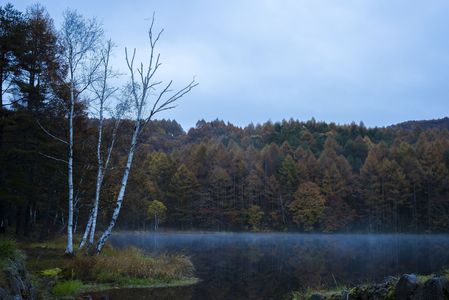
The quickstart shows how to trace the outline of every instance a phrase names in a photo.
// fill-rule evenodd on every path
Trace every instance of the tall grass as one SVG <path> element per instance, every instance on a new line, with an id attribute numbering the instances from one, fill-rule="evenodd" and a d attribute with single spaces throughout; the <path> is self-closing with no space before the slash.
<path id="1" fill-rule="evenodd" d="M 153 280 L 156 279 L 169 281 L 170 280 L 181 279 L 193 276 L 194 267 L 188 257 L 181 255 L 160 255 L 155 257 L 146 255 L 140 250 L 136 248 L 131 247 L 124 250 L 108 249 L 98 256 L 78 256 L 73 259 L 72 267 L 77 278 L 88 280 L 106 282 L 121 282 L 132 281 L 143 282 L 135 279 Z"/>

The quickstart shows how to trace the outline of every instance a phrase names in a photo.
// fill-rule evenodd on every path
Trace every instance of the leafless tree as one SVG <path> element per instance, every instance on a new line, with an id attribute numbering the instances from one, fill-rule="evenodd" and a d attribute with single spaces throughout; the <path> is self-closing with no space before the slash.
<path id="1" fill-rule="evenodd" d="M 139 67 L 135 68 L 134 64 L 136 49 L 130 57 L 125 47 L 125 56 L 130 76 L 130 80 L 131 108 L 135 115 L 135 125 L 129 149 L 125 168 L 122 177 L 119 192 L 116 199 L 116 204 L 109 224 L 101 236 L 96 245 L 96 253 L 100 253 L 106 242 L 110 236 L 119 216 L 125 193 L 127 183 L 138 141 L 139 134 L 144 126 L 157 114 L 163 111 L 174 109 L 176 101 L 192 90 L 197 84 L 194 79 L 184 87 L 176 91 L 171 91 L 172 81 L 165 83 L 154 78 L 158 70 L 161 65 L 160 60 L 160 54 L 155 53 L 156 47 L 163 31 L 162 29 L 155 36 L 153 30 L 154 20 L 154 13 L 148 33 L 149 37 L 150 49 L 148 66 L 145 68 L 142 62 Z M 157 87 L 161 87 L 158 91 Z"/>
<path id="2" fill-rule="evenodd" d="M 119 89 L 109 86 L 109 80 L 118 76 L 118 73 L 112 70 L 110 66 L 110 58 L 113 47 L 112 41 L 108 40 L 101 52 L 101 64 L 99 70 L 100 73 L 97 81 L 93 82 L 91 90 L 95 96 L 95 103 L 90 107 L 98 108 L 98 136 L 96 152 L 98 168 L 96 182 L 95 198 L 82 240 L 81 240 L 79 248 L 83 248 L 87 243 L 89 247 L 94 243 L 98 211 L 102 185 L 104 177 L 108 168 L 113 149 L 116 141 L 117 133 L 123 116 L 126 112 L 127 104 L 119 99 L 115 109 L 111 116 L 115 120 L 110 141 L 107 147 L 105 160 L 102 153 L 103 140 L 104 114 L 108 111 L 109 105 L 109 100 Z"/>
<path id="3" fill-rule="evenodd" d="M 95 79 L 96 71 L 99 65 L 100 61 L 96 55 L 96 48 L 102 37 L 103 33 L 102 29 L 99 23 L 94 19 L 87 20 L 82 16 L 73 10 L 65 10 L 64 17 L 61 33 L 61 45 L 64 51 L 63 57 L 68 67 L 68 71 L 67 80 L 69 85 L 70 97 L 68 107 L 68 112 L 69 134 L 67 143 L 68 147 L 68 157 L 67 161 L 68 169 L 68 208 L 67 231 L 67 239 L 66 254 L 73 254 L 73 204 L 74 198 L 73 175 L 73 163 L 74 131 L 75 103 L 83 92 L 89 87 Z"/>

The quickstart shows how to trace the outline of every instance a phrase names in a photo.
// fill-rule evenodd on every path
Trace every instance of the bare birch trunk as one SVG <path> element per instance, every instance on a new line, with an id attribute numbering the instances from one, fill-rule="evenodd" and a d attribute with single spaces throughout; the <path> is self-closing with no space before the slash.
<path id="1" fill-rule="evenodd" d="M 133 135 L 125 169 L 123 175 L 121 182 L 120 190 L 117 199 L 115 208 L 109 225 L 100 238 L 97 245 L 96 250 L 97 253 L 101 252 L 107 240 L 111 234 L 119 215 L 123 200 L 125 195 L 126 187 L 129 175 L 131 168 L 134 155 L 136 148 L 138 135 L 139 135 L 141 123 L 140 117 L 142 108 L 140 108 L 139 111 L 138 118 L 136 121 L 135 129 Z"/>
<path id="2" fill-rule="evenodd" d="M 121 120 L 119 118 L 116 122 L 113 130 L 111 142 L 108 148 L 108 152 L 106 160 L 104 166 L 101 158 L 101 149 L 102 137 L 99 136 L 97 150 L 97 156 L 99 160 L 98 165 L 99 167 L 97 175 L 96 189 L 96 193 L 93 207 L 88 220 L 84 234 L 79 246 L 79 249 L 82 249 L 87 243 L 89 248 L 94 244 L 97 219 L 102 185 L 110 160 L 115 143 L 118 129 L 120 125 Z M 103 126 L 102 124 L 98 130 L 102 131 Z"/>
<path id="3" fill-rule="evenodd" d="M 81 249 L 85 246 L 91 229 L 93 217 L 93 208 L 92 211 L 89 215 L 89 218 L 81 241 L 79 247 L 79 249 Z"/>
<path id="4" fill-rule="evenodd" d="M 97 23 L 95 19 L 87 20 L 75 11 L 67 9 L 64 13 L 64 18 L 61 30 L 61 34 L 60 45 L 63 50 L 63 56 L 69 70 L 68 77 L 70 88 L 70 106 L 68 114 L 69 124 L 69 140 L 64 142 L 68 144 L 68 157 L 67 161 L 68 167 L 68 210 L 67 233 L 67 244 L 65 253 L 70 255 L 73 254 L 73 233 L 74 199 L 73 170 L 74 129 L 75 107 L 75 102 L 79 97 L 92 83 L 96 79 L 95 74 L 99 64 L 96 54 L 98 44 L 102 38 L 103 32 L 101 26 Z"/>
<path id="5" fill-rule="evenodd" d="M 73 74 L 71 79 L 70 96 L 70 100 L 69 123 L 69 142 L 68 165 L 68 213 L 67 236 L 67 244 L 65 254 L 73 254 L 73 194 L 74 196 L 73 187 L 73 134 L 74 104 L 75 100 L 74 97 Z"/>
<path id="6" fill-rule="evenodd" d="M 103 161 L 101 147 L 102 149 L 103 138 L 104 116 L 104 112 L 106 108 L 106 101 L 117 89 L 108 87 L 108 79 L 116 76 L 109 67 L 109 61 L 111 52 L 113 47 L 113 43 L 110 39 L 106 44 L 102 55 L 101 62 L 103 66 L 103 72 L 100 86 L 97 88 L 93 82 L 92 88 L 99 101 L 99 118 L 98 129 L 97 152 L 97 164 L 98 168 L 96 182 L 95 198 L 94 201 L 93 206 L 83 238 L 80 244 L 80 249 L 87 243 L 89 248 L 94 244 L 95 238 L 96 226 L 103 180 L 108 167 L 112 152 L 114 146 L 118 128 L 120 124 L 121 118 L 124 113 L 123 108 L 118 109 L 116 119 L 115 125 L 113 129 L 111 142 L 108 147 L 106 162 Z"/>
<path id="7" fill-rule="evenodd" d="M 94 243 L 96 224 L 100 195 L 103 178 L 103 161 L 101 155 L 102 136 L 103 124 L 103 108 L 104 104 L 103 101 L 100 101 L 100 114 L 98 138 L 97 151 L 97 155 L 98 169 L 96 187 L 94 207 L 93 208 L 92 221 L 89 239 L 89 247 Z"/>

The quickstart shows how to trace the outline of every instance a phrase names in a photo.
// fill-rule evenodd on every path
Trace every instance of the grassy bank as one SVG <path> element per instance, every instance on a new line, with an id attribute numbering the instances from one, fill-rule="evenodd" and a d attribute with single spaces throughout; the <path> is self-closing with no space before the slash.
<path id="1" fill-rule="evenodd" d="M 25 255 L 27 269 L 40 296 L 45 299 L 79 295 L 84 292 L 105 290 L 114 288 L 157 287 L 177 286 L 194 284 L 198 281 L 194 276 L 194 266 L 188 257 L 181 255 L 163 255 L 153 256 L 147 255 L 137 248 L 115 249 L 107 245 L 100 255 L 88 256 L 83 253 L 78 253 L 71 257 L 64 256 L 64 250 L 65 242 L 63 237 L 49 242 L 39 243 L 21 242 L 17 243 L 11 242 L 0 242 L 0 253 L 2 249 L 2 244 L 6 244 L 4 252 L 11 252 L 11 248 L 19 248 Z"/>

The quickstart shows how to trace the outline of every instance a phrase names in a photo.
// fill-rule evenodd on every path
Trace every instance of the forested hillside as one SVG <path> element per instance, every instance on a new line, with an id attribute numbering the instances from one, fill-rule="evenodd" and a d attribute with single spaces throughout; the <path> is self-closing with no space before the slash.
<path id="1" fill-rule="evenodd" d="M 152 124 L 143 137 L 143 144 L 140 153 L 143 163 L 136 168 L 128 196 L 126 215 L 121 221 L 123 227 L 141 228 L 145 221 L 145 200 L 159 199 L 168 207 L 166 226 L 186 229 L 197 228 L 220 230 L 236 230 L 253 229 L 319 231 L 368 231 L 372 232 L 447 231 L 449 203 L 448 177 L 449 159 L 449 135 L 447 130 L 419 130 L 411 131 L 399 129 L 367 128 L 362 124 L 338 125 L 313 121 L 303 122 L 291 120 L 241 128 L 220 121 L 208 122 L 201 121 L 185 135 L 176 122 L 162 121 Z"/>
<path id="2" fill-rule="evenodd" d="M 302 122 L 293 120 L 259 125 L 251 125 L 241 128 L 219 121 L 207 122 L 201 121 L 186 133 L 176 121 L 161 120 L 152 123 L 143 131 L 137 158 L 130 180 L 119 225 L 121 229 L 150 229 L 152 219 L 146 210 L 151 200 L 160 200 L 167 208 L 164 227 L 182 229 L 229 230 L 269 230 L 394 232 L 447 231 L 449 205 L 448 173 L 449 163 L 449 134 L 447 130 L 409 130 L 385 128 L 366 128 L 363 124 L 337 125 L 314 121 Z M 32 121 L 33 116 L 24 109 L 4 114 L 4 147 L 10 146 L 2 157 L 2 168 L 7 180 L 2 188 L 3 199 L 8 199 L 6 212 L 10 222 L 16 218 L 16 229 L 28 233 L 30 227 L 41 227 L 46 230 L 58 230 L 64 226 L 65 196 L 64 165 L 59 165 L 39 154 L 48 151 L 59 151 Z M 95 120 L 78 121 L 80 146 L 76 150 L 78 178 L 76 216 L 85 221 L 89 212 L 94 192 L 95 158 L 90 154 L 95 141 L 89 139 L 89 133 L 95 130 Z M 121 130 L 112 169 L 106 180 L 101 212 L 111 212 L 112 201 L 124 164 L 129 127 L 126 123 Z M 102 214 L 99 222 L 107 222 L 109 215 Z M 25 126 L 29 134 L 23 135 Z"/>
<path id="3" fill-rule="evenodd" d="M 425 129 L 449 129 L 449 117 L 445 117 L 445 118 L 429 120 L 418 120 L 408 121 L 393 125 L 392 127 L 397 127 L 405 129 L 413 130 L 418 128 Z"/>
<path id="4" fill-rule="evenodd" d="M 117 204 L 116 200 L 126 162 L 130 142 L 137 125 L 143 128 L 137 135 L 139 141 L 118 223 L 119 229 L 152 229 L 155 221 L 163 228 L 218 230 L 279 230 L 331 232 L 439 232 L 449 230 L 449 133 L 447 129 L 403 125 L 384 128 L 368 128 L 362 124 L 338 125 L 325 122 L 288 120 L 240 127 L 221 121 L 200 121 L 186 133 L 176 121 L 143 119 L 139 122 L 129 117 L 121 122 L 101 192 L 98 226 L 101 230 L 106 227 Z M 87 93 L 72 99 L 73 85 L 67 81 L 68 68 L 52 20 L 43 7 L 35 6 L 24 14 L 7 5 L 1 9 L 0 77 L 2 81 L 0 120 L 0 230 L 42 237 L 63 232 L 67 225 L 67 139 L 73 131 L 73 201 L 74 231 L 82 233 L 91 213 L 95 197 L 99 152 L 106 156 L 118 119 L 106 118 L 101 128 Z M 97 143 L 99 128 L 104 131 L 103 144 Z M 73 111 L 67 110 L 73 103 Z"/>

